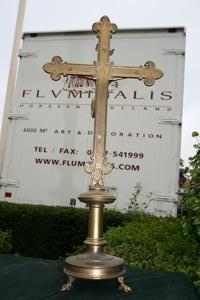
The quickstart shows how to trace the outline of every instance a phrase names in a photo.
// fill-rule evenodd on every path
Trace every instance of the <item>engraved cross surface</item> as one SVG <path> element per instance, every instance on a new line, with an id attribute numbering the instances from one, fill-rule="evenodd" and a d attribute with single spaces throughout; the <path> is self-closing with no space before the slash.
<path id="1" fill-rule="evenodd" d="M 110 49 L 110 40 L 112 36 L 117 30 L 117 25 L 110 23 L 108 16 L 103 16 L 99 22 L 94 23 L 92 28 L 99 40 L 97 47 L 98 55 L 98 59 L 93 65 L 68 63 L 63 61 L 61 57 L 57 56 L 53 57 L 51 62 L 44 65 L 43 70 L 50 74 L 51 79 L 58 80 L 63 76 L 72 75 L 79 75 L 88 77 L 96 81 L 96 88 L 95 97 L 92 102 L 92 114 L 95 120 L 94 129 L 94 139 L 92 161 L 85 165 L 85 172 L 92 174 L 92 179 L 91 188 L 98 188 L 103 189 L 103 176 L 110 173 L 112 171 L 112 167 L 110 163 L 108 163 L 105 157 L 106 137 L 107 108 L 108 90 L 109 82 L 124 78 L 133 78 L 143 80 L 145 85 L 149 86 L 153 85 L 155 81 L 163 76 L 163 72 L 157 68 L 153 62 L 147 61 L 144 65 L 139 67 L 121 66 L 114 66 L 109 58 L 112 53 Z"/>

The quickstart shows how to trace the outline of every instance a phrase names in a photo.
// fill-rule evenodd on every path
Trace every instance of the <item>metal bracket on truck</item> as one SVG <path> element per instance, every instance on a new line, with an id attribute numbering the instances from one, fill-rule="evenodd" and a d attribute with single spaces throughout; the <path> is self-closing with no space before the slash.
<path id="1" fill-rule="evenodd" d="M 0 178 L 0 186 L 9 187 L 19 187 L 19 182 L 17 181 L 12 179 Z"/>
<path id="2" fill-rule="evenodd" d="M 15 120 L 28 120 L 29 118 L 29 114 L 25 114 L 15 113 L 11 113 L 8 117 L 8 119 Z"/>

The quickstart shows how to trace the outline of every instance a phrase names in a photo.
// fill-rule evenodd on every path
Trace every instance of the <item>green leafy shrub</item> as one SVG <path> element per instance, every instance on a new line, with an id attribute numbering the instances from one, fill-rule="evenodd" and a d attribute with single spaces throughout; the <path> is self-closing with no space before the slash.
<path id="1" fill-rule="evenodd" d="M 182 272 L 189 275 L 196 284 L 200 286 L 200 269 L 199 246 L 193 236 L 191 236 L 188 230 L 188 225 L 185 219 L 165 218 L 160 218 L 153 216 L 136 213 L 132 213 L 132 222 L 127 224 L 124 227 L 112 228 L 106 232 L 105 237 L 108 242 L 106 249 L 108 253 L 122 257 L 127 265 L 138 268 L 174 271 Z"/>
<path id="2" fill-rule="evenodd" d="M 11 241 L 11 232 L 10 230 L 6 231 L 4 231 L 0 230 L 0 251 L 1 255 L 3 253 L 8 253 L 10 252 L 12 248 Z"/>
<path id="3" fill-rule="evenodd" d="M 189 178 L 186 185 L 185 186 L 185 193 L 183 198 L 183 202 L 188 215 L 189 220 L 190 220 L 195 231 L 197 235 L 197 238 L 200 242 L 200 148 L 199 133 L 197 132 L 193 132 L 192 136 L 197 139 L 195 145 L 194 143 L 195 152 L 194 156 L 189 158 L 189 162 L 190 166 L 188 172 L 188 174 Z"/>
<path id="4" fill-rule="evenodd" d="M 88 209 L 84 209 L 67 207 L 54 207 L 38 205 L 16 204 L 12 203 L 0 202 L 0 227 L 3 230 L 12 230 L 12 253 L 18 253 L 21 255 L 34 257 L 49 258 L 55 259 L 59 257 L 64 257 L 66 253 L 72 253 L 77 247 L 83 243 L 87 235 Z M 121 225 L 124 223 L 125 217 L 122 213 L 115 211 L 105 211 L 104 224 L 104 230 L 106 230 L 110 227 Z"/>

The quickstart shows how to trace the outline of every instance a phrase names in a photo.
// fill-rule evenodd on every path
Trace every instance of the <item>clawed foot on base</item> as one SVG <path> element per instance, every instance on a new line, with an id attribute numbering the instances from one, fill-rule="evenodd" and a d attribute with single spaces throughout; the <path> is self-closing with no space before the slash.
<path id="1" fill-rule="evenodd" d="M 133 291 L 132 288 L 125 284 L 124 276 L 120 276 L 122 277 L 118 277 L 119 286 L 119 290 L 125 292 L 125 293 L 129 293 Z"/>
<path id="2" fill-rule="evenodd" d="M 61 291 L 68 291 L 72 289 L 73 287 L 73 282 L 75 281 L 75 277 L 71 276 L 68 276 L 68 282 L 62 286 Z"/>
<path id="3" fill-rule="evenodd" d="M 125 284 L 125 281 L 124 276 L 120 276 L 122 277 L 118 277 L 119 286 L 119 290 L 125 292 L 125 293 L 129 293 L 132 292 L 132 288 Z M 73 284 L 75 280 L 75 277 L 71 276 L 68 276 L 68 279 L 67 283 L 62 286 L 61 291 L 69 291 L 73 288 Z"/>

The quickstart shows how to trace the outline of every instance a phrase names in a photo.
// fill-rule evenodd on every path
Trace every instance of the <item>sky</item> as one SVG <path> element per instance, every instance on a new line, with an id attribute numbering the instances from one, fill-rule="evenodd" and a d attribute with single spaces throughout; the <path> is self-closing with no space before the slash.
<path id="1" fill-rule="evenodd" d="M 200 64 L 199 60 L 200 52 L 200 18 L 199 14 L 200 8 L 200 0 L 169 0 L 165 1 L 155 0 L 103 0 L 99 1 L 87 0 L 81 1 L 55 0 L 27 0 L 23 32 L 26 32 L 75 30 L 80 29 L 91 29 L 91 25 L 98 20 L 104 15 L 108 15 L 112 22 L 117 24 L 119 28 L 139 28 L 178 27 L 182 26 L 186 28 L 186 47 L 185 68 L 184 91 L 183 114 L 181 156 L 187 164 L 188 157 L 194 154 L 193 145 L 195 141 L 191 136 L 193 131 L 200 131 L 200 123 L 199 74 Z M 0 125 L 2 120 L 4 103 L 5 99 L 10 62 L 15 29 L 18 5 L 19 0 L 1 0 L 0 15 L 0 25 L 1 31 L 0 36 L 1 40 L 0 55 Z"/>

